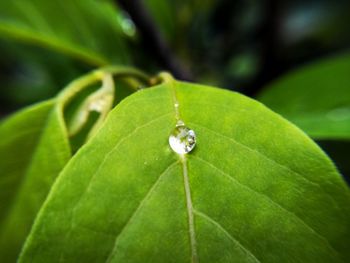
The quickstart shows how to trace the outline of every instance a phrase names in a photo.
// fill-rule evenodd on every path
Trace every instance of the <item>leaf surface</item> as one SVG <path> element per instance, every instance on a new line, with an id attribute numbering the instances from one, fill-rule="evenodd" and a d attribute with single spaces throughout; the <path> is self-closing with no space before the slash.
<path id="1" fill-rule="evenodd" d="M 3 139 L 0 145 L 0 188 L 1 192 L 0 221 L 0 258 L 6 262 L 11 262 L 15 261 L 34 221 L 35 217 L 48 194 L 55 179 L 75 151 L 89 139 L 100 127 L 113 104 L 115 90 L 114 86 L 113 75 L 141 75 L 129 69 L 115 67 L 98 70 L 77 79 L 70 83 L 56 98 L 25 109 L 4 121 L 0 124 L 0 135 Z M 91 114 L 96 117 L 91 119 Z"/>
<path id="2" fill-rule="evenodd" d="M 350 54 L 346 53 L 319 61 L 296 70 L 286 75 L 268 86 L 260 95 L 258 99 L 275 111 L 279 113 L 303 129 L 307 134 L 316 139 L 350 139 L 350 95 L 349 91 L 350 87 Z"/>
<path id="3" fill-rule="evenodd" d="M 126 36 L 117 17 L 117 13 L 114 7 L 107 1 L 99 1 L 89 0 L 81 1 L 77 0 L 67 1 L 56 1 L 34 0 L 30 1 L 22 0 L 16 0 L 14 1 L 2 1 L 0 4 L 0 38 L 12 39 L 18 42 L 28 43 L 73 57 L 94 66 L 101 66 L 112 62 L 117 63 L 128 63 L 129 59 L 126 44 Z"/>
<path id="4" fill-rule="evenodd" d="M 25 109 L 6 120 L 0 126 L 0 137 L 3 138 L 0 144 L 0 190 L 0 256 L 3 262 L 14 262 L 18 256 L 25 239 L 29 232 L 32 224 L 37 213 L 47 195 L 54 180 L 71 156 L 69 143 L 66 135 L 65 126 L 61 115 L 55 106 L 55 100 L 50 100 Z"/>
<path id="5" fill-rule="evenodd" d="M 20 257 L 20 262 L 311 262 L 344 262 L 350 256 L 348 246 L 350 234 L 350 193 L 332 163 L 313 141 L 297 128 L 259 103 L 236 93 L 198 85 L 172 81 L 168 81 L 158 86 L 138 92 L 130 96 L 117 105 L 95 137 L 82 147 L 70 161 L 58 178 L 38 216 Z M 168 138 L 176 123 L 175 101 L 179 101 L 179 116 L 197 135 L 197 147 L 185 157 L 174 154 L 168 144 Z"/>

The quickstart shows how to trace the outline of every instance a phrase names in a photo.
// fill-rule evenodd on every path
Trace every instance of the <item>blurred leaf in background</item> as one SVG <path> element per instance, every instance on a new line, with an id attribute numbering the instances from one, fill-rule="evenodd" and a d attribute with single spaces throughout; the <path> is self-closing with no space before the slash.
<path id="1" fill-rule="evenodd" d="M 272 0 L 263 0 L 235 1 L 221 0 L 217 1 L 207 0 L 178 1 L 148 0 L 145 3 L 168 41 L 176 52 L 189 66 L 196 80 L 200 82 L 213 84 L 237 90 L 249 95 L 255 95 L 262 86 L 287 70 L 297 67 L 306 62 L 337 50 L 349 47 L 350 43 L 350 28 L 346 25 L 350 24 L 350 2 L 345 0 L 297 1 L 286 0 L 282 1 Z"/>
<path id="2" fill-rule="evenodd" d="M 221 1 L 205 0 L 178 1 L 170 0 L 132 1 L 145 6 L 149 16 L 155 23 L 158 32 L 169 44 L 171 53 L 178 57 L 193 75 L 192 79 L 202 83 L 213 84 L 237 90 L 251 96 L 255 95 L 265 84 L 285 72 L 315 58 L 350 46 L 350 28 L 346 25 L 350 24 L 350 2 L 345 0 L 299 1 L 255 0 Z M 94 67 L 109 63 L 138 66 L 146 71 L 155 72 L 166 68 L 157 61 L 157 50 L 144 50 L 145 43 L 140 42 L 140 33 L 128 11 L 119 6 L 120 0 L 75 0 L 67 2 L 35 0 L 31 1 L 15 0 L 0 2 L 0 45 L 3 56 L 0 60 L 1 72 L 6 72 L 2 78 L 4 89 L 0 99 L 7 102 L 2 108 L 3 113 L 10 111 L 8 107 L 17 108 L 22 105 L 50 97 L 67 82 Z M 13 94 L 7 95 L 9 87 L 24 86 L 29 79 L 34 82 L 31 86 L 37 95 L 23 95 L 29 99 L 16 101 Z M 62 72 L 58 80 L 56 72 Z M 31 57 L 27 58 L 27 53 L 32 53 Z"/>
<path id="3" fill-rule="evenodd" d="M 342 170 L 349 174 L 350 170 L 350 164 L 342 157 L 350 155 L 349 147 L 341 147 L 340 141 L 345 145 L 349 145 L 350 139 L 350 53 L 342 53 L 300 68 L 293 71 L 268 85 L 258 97 L 262 102 L 297 125 L 313 138 L 321 143 L 327 151 L 333 153 L 334 159 L 339 160 L 338 164 Z"/>
<path id="4" fill-rule="evenodd" d="M 15 0 L 13 1 L 0 1 L 0 45 L 2 55 L 0 59 L 2 88 L 0 97 L 2 107 L 5 112 L 14 108 L 51 97 L 68 82 L 72 79 L 93 68 L 112 63 L 127 65 L 132 61 L 127 43 L 135 40 L 135 29 L 128 18 L 109 1 L 99 1 L 89 0 L 81 1 L 75 0 L 71 1 Z"/>
<path id="5" fill-rule="evenodd" d="M 54 180 L 71 156 L 71 153 L 62 115 L 62 113 L 54 106 L 55 100 L 50 100 L 34 105 L 19 112 L 0 125 L 0 132 L 1 138 L 7 138 L 0 143 L 0 151 L 1 159 L 0 163 L 1 175 L 1 193 L 0 198 L 1 202 L 0 225 L 0 248 L 1 260 L 4 262 L 15 262 L 16 259 L 38 211 L 46 197 Z"/>
<path id="6" fill-rule="evenodd" d="M 296 124 L 315 139 L 350 139 L 350 52 L 316 62 L 293 71 L 268 85 L 258 98 L 272 109 L 278 112 Z"/>
<path id="7" fill-rule="evenodd" d="M 58 1 L 51 1 L 35 0 L 31 1 L 18 0 L 14 1 L 1 1 L 1 16 L 0 31 L 3 37 L 7 37 L 20 41 L 30 43 L 62 53 L 82 61 L 93 66 L 100 66 L 111 62 L 123 64 L 129 62 L 125 37 L 129 36 L 119 19 L 115 7 L 106 1 L 97 1 L 91 0 L 81 1 L 75 0 L 66 2 Z M 115 52 L 115 50 L 123 51 L 125 52 Z"/>

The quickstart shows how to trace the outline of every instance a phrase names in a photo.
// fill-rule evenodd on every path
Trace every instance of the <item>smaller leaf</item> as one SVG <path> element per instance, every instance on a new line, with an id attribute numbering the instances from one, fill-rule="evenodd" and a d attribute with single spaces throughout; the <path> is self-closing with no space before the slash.
<path id="1" fill-rule="evenodd" d="M 17 0 L 13 1 L 1 1 L 0 6 L 0 38 L 12 39 L 13 41 L 33 44 L 42 48 L 49 49 L 65 55 L 73 57 L 89 65 L 100 66 L 113 62 L 127 64 L 129 61 L 128 49 L 125 42 L 128 37 L 123 30 L 116 17 L 119 11 L 107 1 L 84 0 L 84 1 L 75 0 L 62 2 L 55 0 L 51 1 L 39 0 L 25 1 L 27 0 Z M 64 13 L 64 19 L 61 18 Z"/>
<path id="2" fill-rule="evenodd" d="M 296 70 L 286 75 L 267 86 L 265 90 L 258 96 L 259 100 L 300 127 L 314 139 L 343 139 L 350 140 L 350 53 L 345 53 L 336 56 L 321 60 Z"/>
<path id="3" fill-rule="evenodd" d="M 0 212 L 1 217 L 0 226 L 0 257 L 3 262 L 14 262 L 16 259 L 37 213 L 48 193 L 54 180 L 71 156 L 69 143 L 62 114 L 55 105 L 56 100 L 51 100 L 26 109 L 16 114 L 8 119 L 0 125 L 0 137 L 4 139 L 0 145 L 0 160 L 1 182 L 0 186 L 1 198 L 0 203 L 2 204 Z"/>

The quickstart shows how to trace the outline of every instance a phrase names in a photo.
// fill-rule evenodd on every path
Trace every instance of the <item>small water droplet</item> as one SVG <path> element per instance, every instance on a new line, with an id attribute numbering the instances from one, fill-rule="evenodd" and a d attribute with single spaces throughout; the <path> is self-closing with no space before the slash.
<path id="1" fill-rule="evenodd" d="M 182 121 L 178 121 L 175 128 L 169 137 L 169 144 L 173 151 L 179 154 L 184 154 L 188 153 L 194 149 L 196 142 L 196 136 L 194 131 L 185 126 L 184 122 Z"/>

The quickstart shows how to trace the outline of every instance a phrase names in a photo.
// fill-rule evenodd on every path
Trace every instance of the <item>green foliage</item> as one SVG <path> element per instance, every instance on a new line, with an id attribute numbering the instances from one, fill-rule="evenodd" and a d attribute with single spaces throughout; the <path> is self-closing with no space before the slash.
<path id="1" fill-rule="evenodd" d="M 0 261 L 5 262 L 287 262 L 347 262 L 350 257 L 350 192 L 332 162 L 312 140 L 296 127 L 258 102 L 236 93 L 174 80 L 166 74 L 151 78 L 137 70 L 118 66 L 102 68 L 73 81 L 55 97 L 20 111 L 0 122 Z M 1 77 L 4 95 L 0 99 L 17 105 L 49 98 L 64 86 L 66 82 L 94 67 L 113 63 L 121 65 L 136 64 L 153 71 L 159 54 L 147 54 L 138 41 L 137 31 L 126 13 L 118 8 L 116 1 L 76 0 L 69 1 L 15 0 L 0 2 L 0 67 L 5 69 Z M 165 38 L 198 79 L 213 83 L 228 83 L 228 87 L 251 82 L 264 66 L 260 49 L 266 45 L 259 40 L 253 44 L 244 42 L 254 34 L 263 35 L 257 28 L 266 23 L 260 4 L 210 0 L 178 1 L 149 0 L 145 3 Z M 301 68 L 274 82 L 258 97 L 262 102 L 300 127 L 341 160 L 340 168 L 349 169 L 347 157 L 343 152 L 350 139 L 350 112 L 349 81 L 350 55 L 348 53 Z M 167 141 L 179 118 L 197 134 L 197 146 L 188 155 L 178 155 L 171 150 Z M 335 35 L 339 31 L 327 29 Z"/>
<path id="2" fill-rule="evenodd" d="M 1 192 L 0 231 L 0 254 L 3 262 L 13 262 L 17 257 L 24 241 L 29 232 L 30 228 L 37 213 L 48 193 L 54 180 L 71 156 L 69 145 L 61 112 L 54 106 L 55 100 L 41 103 L 20 112 L 9 119 L 0 126 L 0 138 L 7 138 L 1 142 L 0 149 Z"/>
<path id="3" fill-rule="evenodd" d="M 112 76 L 109 71 L 121 76 L 126 74 L 140 78 L 146 78 L 135 70 L 115 67 L 93 72 L 74 81 L 56 98 L 25 109 L 1 123 L 0 128 L 0 137 L 5 138 L 0 145 L 1 197 L 0 224 L 0 258 L 6 262 L 12 262 L 16 259 L 33 223 L 35 217 L 50 190 L 52 184 L 57 176 L 76 150 L 90 138 L 101 126 L 107 114 L 113 105 L 115 91 Z M 88 117 L 94 112 L 98 113 L 98 116 L 90 126 Z M 95 84 L 102 80 L 102 86 L 91 90 L 91 84 Z M 140 83 L 135 80 L 136 84 Z"/>
<path id="4" fill-rule="evenodd" d="M 126 64 L 129 60 L 126 43 L 125 42 L 127 37 L 115 13 L 115 8 L 110 5 L 107 1 L 95 1 L 91 0 L 81 1 L 76 0 L 68 1 L 56 1 L 34 0 L 30 1 L 22 0 L 17 0 L 13 1 L 1 1 L 0 6 L 0 38 L 9 38 L 21 42 L 30 43 L 47 49 L 51 49 L 56 51 L 73 57 L 94 66 L 101 66 L 112 62 Z M 124 52 L 115 52 L 117 50 Z"/>
<path id="5" fill-rule="evenodd" d="M 166 78 L 159 86 L 140 91 L 122 101 L 109 115 L 98 133 L 82 147 L 66 166 L 55 183 L 36 220 L 21 255 L 20 262 L 187 262 L 221 262 L 340 262 L 345 262 L 350 255 L 348 248 L 350 232 L 350 193 L 330 160 L 303 132 L 259 103 L 238 94 L 208 87 L 180 82 Z M 179 156 L 170 150 L 167 139 L 177 123 L 174 103 L 177 99 L 179 105 L 180 118 L 197 133 L 197 145 L 194 151 L 185 156 Z"/>
<path id="6" fill-rule="evenodd" d="M 0 67 L 6 74 L 1 78 L 4 87 L 0 96 L 2 107 L 6 108 L 5 102 L 10 109 L 50 98 L 56 94 L 66 83 L 92 69 L 98 66 L 115 63 L 122 65 L 130 65 L 133 58 L 129 50 L 135 39 L 135 29 L 131 32 L 125 25 L 127 19 L 111 1 L 82 0 L 62 1 L 52 0 L 48 1 L 42 0 L 15 0 L 13 1 L 0 1 L 0 47 L 2 54 L 0 61 Z M 136 52 L 132 52 L 133 55 L 137 56 Z"/>
<path id="7" fill-rule="evenodd" d="M 262 94 L 257 98 L 262 102 L 300 127 L 313 138 L 318 139 L 350 139 L 350 95 L 349 91 L 350 75 L 350 55 L 349 53 L 329 58 L 298 69 L 270 84 Z"/>

